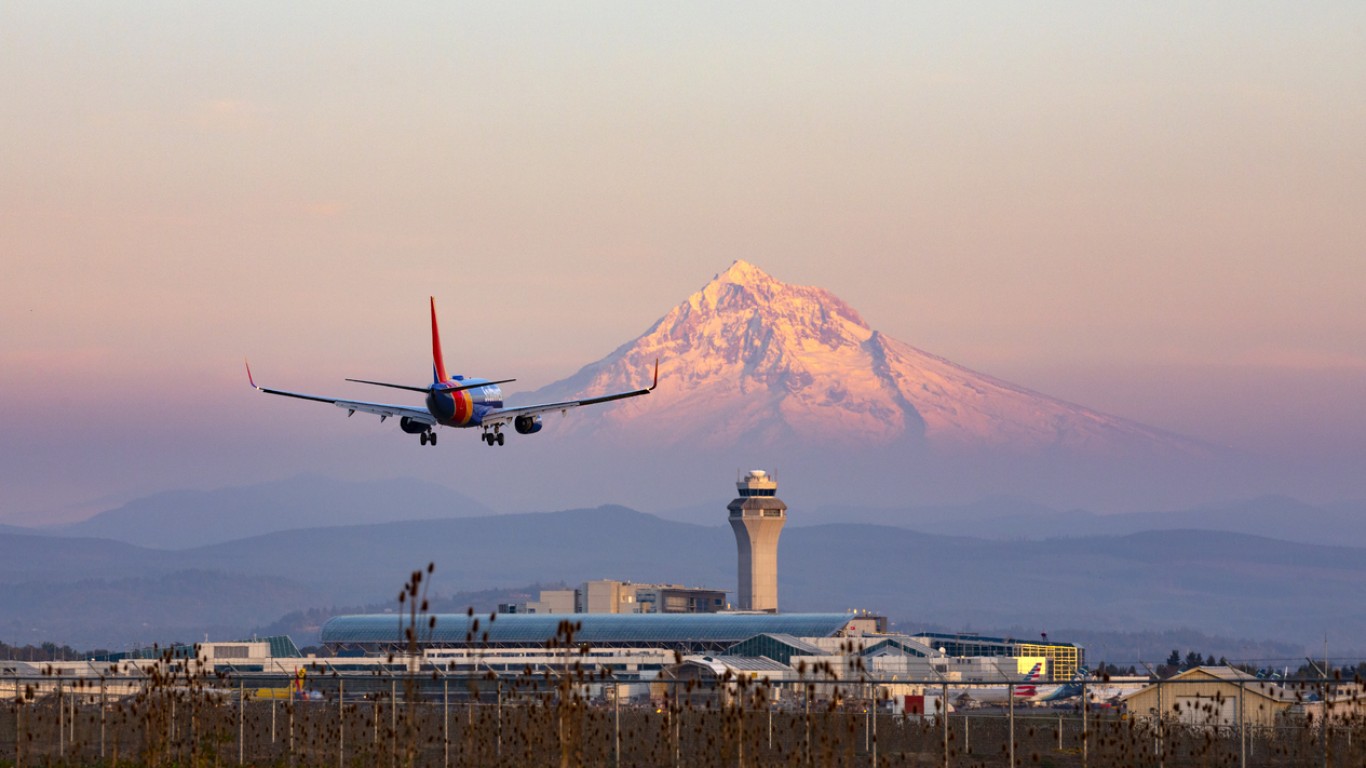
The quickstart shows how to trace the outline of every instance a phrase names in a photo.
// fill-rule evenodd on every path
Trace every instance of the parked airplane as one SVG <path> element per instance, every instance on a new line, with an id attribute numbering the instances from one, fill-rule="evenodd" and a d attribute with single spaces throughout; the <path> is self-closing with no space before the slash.
<path id="1" fill-rule="evenodd" d="M 503 428 L 510 424 L 520 434 L 532 434 L 542 429 L 541 414 L 555 411 L 566 412 L 572 408 L 649 394 L 656 388 L 658 381 L 658 359 L 655 363 L 653 383 L 648 388 L 568 401 L 506 408 L 499 385 L 516 379 L 491 380 L 457 375 L 449 378 L 443 358 L 433 296 L 431 303 L 433 364 L 434 383 L 424 387 L 355 379 L 347 381 L 426 393 L 426 408 L 326 397 L 261 387 L 255 383 L 248 362 L 246 368 L 250 385 L 260 392 L 333 404 L 348 411 L 348 417 L 358 411 L 378 415 L 382 422 L 390 417 L 399 417 L 399 427 L 406 433 L 418 434 L 423 445 L 435 445 L 437 441 L 436 427 L 481 428 L 483 440 L 490 446 L 504 444 Z"/>
<path id="2" fill-rule="evenodd" d="M 1035 663 L 1028 673 L 1012 687 L 1008 685 L 982 685 L 956 689 L 950 688 L 948 692 L 950 700 L 963 706 L 979 706 L 985 704 L 1004 704 L 1012 700 L 1019 702 L 1029 701 L 1038 695 L 1037 683 L 1042 675 L 1042 663 Z"/>
<path id="3" fill-rule="evenodd" d="M 1029 700 L 1033 703 L 1042 704 L 1053 704 L 1081 696 L 1084 684 L 1088 702 L 1093 704 L 1115 701 L 1127 694 L 1139 690 L 1147 685 L 1149 681 L 1146 677 L 1109 677 L 1102 679 L 1091 676 L 1088 670 L 1081 668 L 1071 681 L 1046 689 L 1040 689 L 1037 695 Z"/>

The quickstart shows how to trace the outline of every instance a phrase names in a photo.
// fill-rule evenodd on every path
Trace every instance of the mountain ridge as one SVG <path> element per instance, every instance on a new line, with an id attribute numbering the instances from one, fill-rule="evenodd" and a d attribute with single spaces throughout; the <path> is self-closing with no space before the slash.
<path id="1" fill-rule="evenodd" d="M 1001 540 L 1017 539 L 1076 538 L 1099 535 L 1120 536 L 1149 531 L 1206 530 L 1254 535 L 1289 542 L 1325 545 L 1366 546 L 1366 502 L 1315 505 L 1282 495 L 1270 494 L 1248 499 L 1163 511 L 1142 511 L 1101 514 L 1081 508 L 1057 509 L 1024 499 L 988 498 L 970 504 L 880 508 L 826 505 L 810 510 L 802 525 L 830 522 L 864 522 L 944 535 L 966 531 L 968 535 Z"/>
<path id="2" fill-rule="evenodd" d="M 614 504 L 597 508 L 296 530 L 181 551 L 152 550 L 105 540 L 0 535 L 0 556 L 15 567 L 0 570 L 8 626 L 49 639 L 74 643 L 78 637 L 51 632 L 80 632 L 85 642 L 117 645 L 170 632 L 195 637 L 236 624 L 239 633 L 292 609 L 381 602 L 392 597 L 410 570 L 435 562 L 433 589 L 443 593 L 551 582 L 575 583 L 602 578 L 668 582 L 733 590 L 736 558 L 734 536 L 720 519 L 713 525 L 680 523 Z M 1186 627 L 1208 632 L 1312 643 L 1323 626 L 1344 633 L 1366 633 L 1366 619 L 1342 611 L 1366 599 L 1366 549 L 1291 543 L 1233 532 L 1178 531 L 1033 541 L 1003 541 L 929 534 L 872 524 L 830 524 L 785 528 L 779 546 L 780 607 L 793 612 L 867 606 L 903 622 L 969 626 L 1077 626 L 1124 631 Z M 197 600 L 221 590 L 222 616 L 177 613 L 174 601 L 148 601 L 149 588 Z M 85 623 L 72 623 L 72 603 L 96 593 L 98 602 L 82 601 Z M 270 588 L 271 599 L 255 604 L 250 593 Z"/>
<path id="3" fill-rule="evenodd" d="M 490 514 L 490 508 L 445 486 L 409 478 L 358 481 L 334 479 L 319 475 L 306 474 L 271 482 L 206 490 L 171 490 L 136 499 L 76 523 L 41 530 L 48 535 L 106 538 L 161 549 L 185 549 L 221 541 L 305 528 Z"/>

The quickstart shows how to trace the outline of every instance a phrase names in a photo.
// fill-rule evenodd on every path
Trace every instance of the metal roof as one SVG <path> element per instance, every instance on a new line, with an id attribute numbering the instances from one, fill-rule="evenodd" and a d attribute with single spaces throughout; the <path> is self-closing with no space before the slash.
<path id="1" fill-rule="evenodd" d="M 749 638 L 726 649 L 726 655 L 736 657 L 766 657 L 788 665 L 794 656 L 825 656 L 830 655 L 827 651 L 789 634 L 767 633 L 755 637 Z"/>
<path id="2" fill-rule="evenodd" d="M 843 630 L 853 616 L 846 614 L 497 614 L 493 622 L 488 615 L 435 614 L 435 626 L 428 629 L 426 619 L 419 618 L 418 636 L 420 644 L 445 646 L 514 645 L 542 645 L 558 636 L 563 622 L 574 622 L 573 642 L 599 646 L 733 644 L 760 634 L 781 634 L 802 637 L 830 637 Z M 405 644 L 403 619 L 394 614 L 337 616 L 322 626 L 321 642 L 330 645 L 371 645 L 400 646 Z"/>
<path id="3" fill-rule="evenodd" d="M 747 657 L 739 656 L 719 655 L 699 658 L 689 657 L 685 662 L 709 668 L 720 674 L 725 669 L 729 669 L 733 672 L 765 672 L 794 673 L 795 671 L 791 666 L 765 657 Z"/>
<path id="4" fill-rule="evenodd" d="M 937 656 L 937 652 L 929 646 L 903 635 L 899 635 L 880 640 L 869 646 L 862 651 L 862 655 L 870 656 L 889 649 L 895 649 L 905 655 L 926 658 Z"/>

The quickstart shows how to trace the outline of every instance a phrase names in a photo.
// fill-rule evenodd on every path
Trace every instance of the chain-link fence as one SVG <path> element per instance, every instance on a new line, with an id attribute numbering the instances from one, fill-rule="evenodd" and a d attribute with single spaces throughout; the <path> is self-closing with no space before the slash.
<path id="1" fill-rule="evenodd" d="M 1366 766 L 1366 723 L 1361 714 L 1360 687 L 1313 680 L 1296 689 L 1254 681 L 1165 681 L 1128 695 L 1122 702 L 1063 703 L 1056 709 L 1015 701 L 1014 689 L 1001 707 L 967 709 L 971 696 L 959 696 L 956 709 L 944 716 L 942 701 L 956 702 L 944 681 L 768 682 L 760 680 L 670 681 L 624 685 L 582 674 L 470 678 L 382 674 L 315 676 L 303 690 L 287 678 L 246 677 L 61 679 L 52 677 L 0 679 L 0 766 L 83 765 L 512 766 L 763 766 L 1319 766 L 1342 768 Z M 920 689 L 921 694 L 899 701 L 886 697 L 887 690 Z"/>

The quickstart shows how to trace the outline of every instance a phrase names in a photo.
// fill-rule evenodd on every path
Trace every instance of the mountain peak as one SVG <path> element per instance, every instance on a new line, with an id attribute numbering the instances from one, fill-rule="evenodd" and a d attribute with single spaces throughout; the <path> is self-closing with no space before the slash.
<path id="1" fill-rule="evenodd" d="M 563 399 L 633 388 L 654 359 L 661 360 L 659 389 L 651 396 L 579 416 L 565 427 L 566 431 L 608 429 L 640 432 L 654 442 L 716 447 L 737 444 L 886 446 L 906 440 L 953 452 L 985 448 L 1036 454 L 1061 450 L 1082 454 L 1117 454 L 1137 446 L 1191 447 L 1190 441 L 1039 394 L 970 370 L 872 330 L 853 308 L 823 288 L 785 284 L 749 262 L 738 260 L 666 314 L 642 336 L 572 376 L 536 392 L 536 399 Z"/>
<path id="2" fill-rule="evenodd" d="M 663 318 L 659 324 L 669 326 L 682 320 L 697 321 L 697 314 L 706 315 L 729 325 L 739 323 L 747 326 L 762 325 L 793 340 L 810 335 L 832 342 L 832 336 L 847 335 L 831 326 L 848 325 L 848 330 L 862 342 L 872 332 L 854 309 L 826 290 L 816 287 L 792 285 L 779 281 L 760 268 L 744 260 L 737 260 L 725 271 L 716 275 L 710 282 Z"/>
<path id="3" fill-rule="evenodd" d="M 724 272 L 718 274 L 713 278 L 713 282 L 723 282 L 741 285 L 748 285 L 777 282 L 769 274 L 753 264 L 742 259 L 738 259 Z"/>

